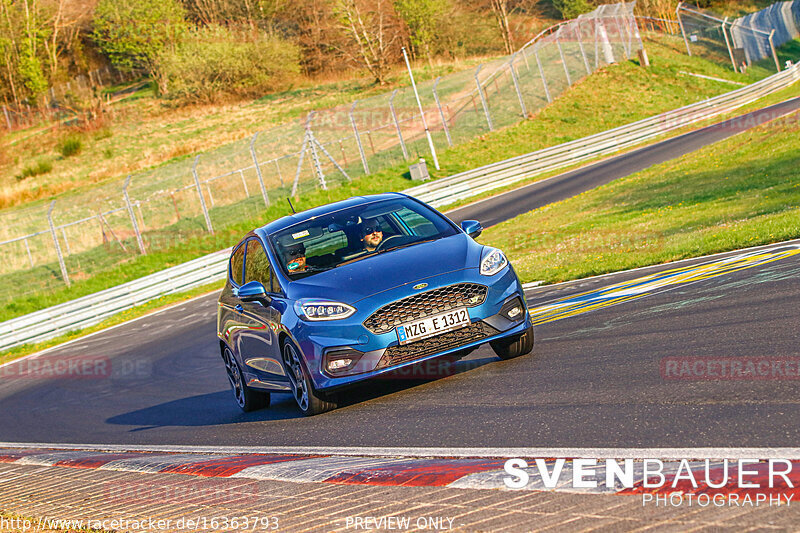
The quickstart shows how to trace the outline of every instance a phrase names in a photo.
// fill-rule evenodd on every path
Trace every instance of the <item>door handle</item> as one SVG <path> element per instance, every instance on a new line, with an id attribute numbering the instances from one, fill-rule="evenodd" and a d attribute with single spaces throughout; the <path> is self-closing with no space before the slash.
<path id="1" fill-rule="evenodd" d="M 238 312 L 238 313 L 242 313 L 243 311 L 243 306 L 239 304 L 237 304 L 236 306 L 235 304 L 234 310 Z"/>

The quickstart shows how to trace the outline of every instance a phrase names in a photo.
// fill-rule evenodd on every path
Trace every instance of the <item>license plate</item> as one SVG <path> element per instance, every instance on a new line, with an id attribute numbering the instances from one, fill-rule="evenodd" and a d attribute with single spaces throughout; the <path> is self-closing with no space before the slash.
<path id="1" fill-rule="evenodd" d="M 461 308 L 450 311 L 422 319 L 406 325 L 396 327 L 397 336 L 401 345 L 407 344 L 422 339 L 446 332 L 461 328 L 470 324 L 470 320 L 467 308 Z"/>

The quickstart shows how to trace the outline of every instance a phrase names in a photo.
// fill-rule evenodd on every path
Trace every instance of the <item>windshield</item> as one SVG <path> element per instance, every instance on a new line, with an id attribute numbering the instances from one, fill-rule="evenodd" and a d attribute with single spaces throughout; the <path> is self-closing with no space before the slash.
<path id="1" fill-rule="evenodd" d="M 390 252 L 397 249 L 454 235 L 458 232 L 441 215 L 409 199 L 395 199 L 366 204 L 317 217 L 272 234 L 270 238 L 284 272 L 292 279 L 298 279 L 360 260 L 366 260 L 375 255 Z"/>

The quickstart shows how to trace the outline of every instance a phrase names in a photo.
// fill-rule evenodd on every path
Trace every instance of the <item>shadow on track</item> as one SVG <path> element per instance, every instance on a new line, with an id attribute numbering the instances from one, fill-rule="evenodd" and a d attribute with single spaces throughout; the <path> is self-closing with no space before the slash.
<path id="1" fill-rule="evenodd" d="M 243 413 L 237 407 L 229 390 L 217 392 L 193 396 L 167 402 L 107 418 L 106 423 L 115 425 L 134 426 L 129 432 L 138 432 L 167 427 L 193 427 L 216 426 L 254 422 L 265 422 L 303 418 L 290 394 L 274 393 L 270 407 L 252 413 Z M 472 370 L 489 363 L 498 361 L 494 356 L 468 360 L 442 359 L 408 367 L 348 390 L 340 396 L 340 407 L 352 406 L 367 401 L 399 392 Z"/>

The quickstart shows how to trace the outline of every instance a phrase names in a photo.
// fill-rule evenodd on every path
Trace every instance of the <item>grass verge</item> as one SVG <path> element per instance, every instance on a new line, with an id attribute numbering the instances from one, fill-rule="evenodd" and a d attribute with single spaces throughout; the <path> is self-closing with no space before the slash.
<path id="1" fill-rule="evenodd" d="M 652 67 L 645 70 L 632 61 L 606 67 L 576 84 L 552 104 L 539 112 L 533 119 L 483 136 L 443 152 L 440 158 L 441 170 L 432 174 L 440 177 L 596 133 L 731 90 L 728 84 L 681 75 L 685 71 L 743 81 L 752 81 L 721 66 L 698 57 L 688 57 L 681 51 L 682 43 L 677 37 L 646 42 L 651 58 Z M 215 222 L 215 234 L 203 233 L 203 220 L 184 219 L 173 227 L 161 230 L 163 246 L 154 246 L 152 237 L 144 234 L 150 245 L 147 256 L 115 254 L 113 245 L 69 256 L 67 266 L 74 280 L 71 288 L 63 287 L 57 263 L 44 265 L 0 277 L 0 293 L 8 295 L 6 301 L 0 301 L 0 315 L 9 319 L 123 283 L 232 245 L 244 232 L 289 213 L 285 203 L 274 203 L 268 210 L 258 206 L 259 199 L 254 197 L 247 211 L 238 204 L 213 208 L 211 215 Z M 406 189 L 412 185 L 403 164 L 325 191 L 318 190 L 302 196 L 296 203 L 297 208 L 304 209 L 356 195 Z M 128 242 L 130 250 L 136 250 L 135 242 Z"/>
<path id="2" fill-rule="evenodd" d="M 70 332 L 48 340 L 37 343 L 21 345 L 0 353 L 0 364 L 8 362 L 64 343 L 123 323 L 155 312 L 190 299 L 220 290 L 221 282 L 213 282 L 179 293 L 165 295 L 146 303 L 127 310 L 108 318 L 93 326 Z"/>
<path id="3" fill-rule="evenodd" d="M 800 179 L 796 172 L 800 158 L 795 147 L 800 130 L 800 114 L 795 114 L 751 130 L 677 159 L 661 164 L 572 198 L 533 211 L 487 229 L 481 240 L 505 250 L 523 281 L 541 280 L 551 283 L 787 240 L 800 237 Z"/>
<path id="4" fill-rule="evenodd" d="M 564 201 L 541 208 L 485 230 L 480 241 L 505 250 L 523 282 L 541 280 L 551 283 L 786 240 L 800 237 L 800 179 L 794 171 L 800 160 L 794 144 L 800 131 L 800 112 L 671 161 L 656 166 Z M 119 314 L 91 327 L 40 343 L 18 347 L 0 354 L 0 364 L 34 353 L 218 289 L 220 283 L 212 283 L 184 293 L 168 295 Z"/>

